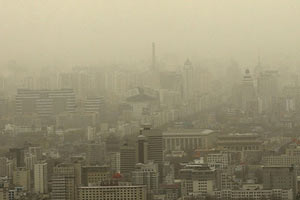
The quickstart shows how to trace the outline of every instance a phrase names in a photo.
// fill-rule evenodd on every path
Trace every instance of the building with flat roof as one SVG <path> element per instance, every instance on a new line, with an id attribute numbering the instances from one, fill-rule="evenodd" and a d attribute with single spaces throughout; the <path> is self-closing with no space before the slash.
<path id="1" fill-rule="evenodd" d="M 83 186 L 95 185 L 99 185 L 103 182 L 108 181 L 110 177 L 110 173 L 109 168 L 108 166 L 82 166 L 81 169 L 81 181 Z"/>
<path id="2" fill-rule="evenodd" d="M 19 114 L 37 114 L 40 116 L 49 116 L 59 114 L 65 112 L 73 113 L 75 110 L 75 94 L 72 89 L 50 90 L 36 90 L 18 89 L 16 97 L 16 112 Z"/>
<path id="3" fill-rule="evenodd" d="M 214 194 L 216 200 L 230 199 L 233 200 L 249 199 L 253 200 L 272 199 L 292 200 L 293 198 L 293 193 L 291 189 L 287 190 L 281 189 L 267 189 L 269 190 L 262 189 L 264 190 L 258 189 L 253 189 L 249 190 L 241 189 L 239 190 L 223 190 L 215 191 Z"/>
<path id="4" fill-rule="evenodd" d="M 293 190 L 293 194 L 296 195 L 298 191 L 297 176 L 297 171 L 295 167 L 291 166 L 290 167 L 284 166 L 264 166 L 263 169 L 263 188 L 266 189 L 284 189 L 288 190 L 291 189 Z"/>
<path id="5" fill-rule="evenodd" d="M 164 149 L 167 150 L 176 150 L 199 149 L 206 149 L 211 147 L 215 144 L 217 132 L 213 130 L 203 129 L 169 129 L 168 131 L 164 132 L 163 133 Z"/>
<path id="6" fill-rule="evenodd" d="M 217 138 L 217 143 L 218 147 L 222 150 L 239 151 L 257 151 L 262 149 L 262 145 L 263 141 L 261 140 L 259 135 L 255 133 L 242 133 L 244 134 L 236 133 L 230 133 L 232 134 L 223 135 L 219 135 Z"/>
<path id="7" fill-rule="evenodd" d="M 79 187 L 78 190 L 78 200 L 111 200 L 115 199 L 124 200 L 147 200 L 147 191 L 146 186 L 96 186 L 92 187 Z"/>

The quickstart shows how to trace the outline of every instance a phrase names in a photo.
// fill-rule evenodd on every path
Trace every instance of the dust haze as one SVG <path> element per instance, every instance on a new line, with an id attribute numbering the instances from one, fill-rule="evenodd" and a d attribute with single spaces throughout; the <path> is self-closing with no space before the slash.
<path id="1" fill-rule="evenodd" d="M 251 1 L 229 0 L 167 0 L 161 1 L 131 0 L 127 1 L 117 0 L 106 1 L 100 0 L 77 1 L 65 0 L 46 0 L 38 1 L 30 0 L 22 1 L 0 0 L 0 28 L 1 32 L 0 43 L 0 62 L 5 65 L 9 61 L 14 60 L 21 65 L 29 67 L 58 65 L 59 66 L 86 65 L 99 65 L 105 63 L 118 63 L 125 62 L 132 65 L 138 61 L 148 61 L 150 53 L 149 44 L 156 42 L 161 60 L 171 60 L 180 63 L 182 59 L 188 57 L 196 61 L 216 59 L 223 62 L 232 58 L 236 59 L 244 65 L 254 64 L 259 54 L 268 64 L 285 65 L 299 65 L 300 2 L 296 0 L 283 1 L 279 0 L 255 0 Z"/>

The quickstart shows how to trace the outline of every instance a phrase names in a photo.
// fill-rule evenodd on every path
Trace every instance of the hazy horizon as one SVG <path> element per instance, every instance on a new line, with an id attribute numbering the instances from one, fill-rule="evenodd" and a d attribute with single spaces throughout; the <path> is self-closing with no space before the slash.
<path id="1" fill-rule="evenodd" d="M 150 62 L 151 50 L 151 42 L 156 42 L 158 60 L 164 60 L 176 63 L 182 63 L 182 60 L 188 57 L 196 62 L 207 59 L 227 61 L 233 58 L 242 64 L 251 66 L 255 63 L 259 54 L 262 58 L 263 62 L 272 66 L 288 65 L 299 66 L 300 62 L 300 47 L 296 44 L 300 44 L 300 1 L 249 0 L 244 1 L 236 0 L 219 1 L 215 0 L 192 0 L 188 1 L 180 0 L 151 1 L 143 0 L 120 1 L 115 0 L 105 1 L 99 0 L 79 1 L 63 0 L 44 0 L 40 1 L 28 0 L 24 1 L 0 0 L 0 63 L 3 67 L 12 60 L 20 65 L 37 67 L 54 66 L 92 65 L 104 63 L 125 63 Z"/>

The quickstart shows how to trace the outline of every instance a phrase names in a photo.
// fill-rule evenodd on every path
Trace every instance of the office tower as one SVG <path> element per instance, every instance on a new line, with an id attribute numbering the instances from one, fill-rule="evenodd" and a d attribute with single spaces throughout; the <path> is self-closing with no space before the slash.
<path id="1" fill-rule="evenodd" d="M 33 154 L 26 153 L 24 161 L 25 161 L 25 165 L 26 169 L 32 170 L 34 169 L 34 165 L 37 163 L 37 159 L 36 155 L 31 155 Z"/>
<path id="2" fill-rule="evenodd" d="M 29 153 L 30 154 L 35 155 L 38 161 L 42 159 L 42 148 L 40 147 L 29 147 L 28 151 Z"/>
<path id="3" fill-rule="evenodd" d="M 115 200 L 113 199 L 120 200 L 147 200 L 147 191 L 145 186 L 111 186 L 107 185 L 109 186 L 103 186 L 83 187 L 79 187 L 78 190 L 78 200 Z"/>
<path id="4" fill-rule="evenodd" d="M 87 161 L 89 165 L 100 165 L 104 163 L 105 153 L 105 146 L 104 144 L 92 143 L 93 144 L 88 144 Z"/>
<path id="5" fill-rule="evenodd" d="M 85 112 L 92 113 L 90 112 L 95 113 L 101 113 L 102 110 L 103 112 L 104 106 L 104 98 L 102 97 L 87 97 L 84 102 L 84 108 Z"/>
<path id="6" fill-rule="evenodd" d="M 0 177 L 3 177 L 8 176 L 8 168 L 7 163 L 8 165 L 8 159 L 5 157 L 0 157 Z"/>
<path id="7" fill-rule="evenodd" d="M 258 108 L 253 107 L 253 105 L 256 101 L 256 95 L 254 87 L 254 84 L 250 71 L 247 69 L 246 68 L 242 83 L 241 88 L 241 109 L 244 111 L 250 111 L 248 110 L 256 111 L 254 110 Z"/>
<path id="8" fill-rule="evenodd" d="M 19 89 L 16 96 L 16 112 L 19 114 L 37 114 L 40 116 L 49 116 L 58 114 L 66 112 L 71 113 L 75 112 L 75 95 L 72 89 L 50 90 L 27 90 Z"/>
<path id="9" fill-rule="evenodd" d="M 113 173 L 120 173 L 120 152 L 110 152 L 109 155 L 109 159 L 110 167 Z"/>
<path id="10" fill-rule="evenodd" d="M 24 149 L 22 148 L 13 148 L 9 149 L 9 151 L 10 159 L 14 160 L 16 164 L 16 167 L 23 167 L 25 166 L 24 157 Z"/>
<path id="11" fill-rule="evenodd" d="M 297 169 L 293 166 L 288 167 L 284 166 L 264 166 L 263 169 L 263 188 L 266 189 L 293 189 L 294 196 L 298 193 L 297 174 Z"/>
<path id="12" fill-rule="evenodd" d="M 192 64 L 189 59 L 187 59 L 184 64 L 183 71 L 183 97 L 185 101 L 188 101 L 191 97 L 192 99 L 193 93 L 193 88 L 194 76 L 194 72 Z"/>
<path id="13" fill-rule="evenodd" d="M 51 199 L 54 200 L 75 200 L 77 195 L 76 194 L 77 190 L 76 189 L 77 185 L 76 184 L 76 176 L 75 169 L 73 164 L 60 164 L 53 168 L 52 185 L 52 190 Z"/>
<path id="14" fill-rule="evenodd" d="M 13 184 L 17 186 L 23 187 L 25 191 L 30 191 L 31 189 L 31 179 L 30 170 L 25 168 L 17 168 L 17 169 L 13 171 Z"/>
<path id="15" fill-rule="evenodd" d="M 82 166 L 81 171 L 81 182 L 83 186 L 98 186 L 110 180 L 110 176 L 111 178 L 109 168 L 108 166 Z"/>
<path id="16" fill-rule="evenodd" d="M 45 194 L 48 193 L 48 180 L 47 163 L 38 163 L 34 165 L 34 192 L 37 193 Z"/>
<path id="17" fill-rule="evenodd" d="M 115 134 L 112 133 L 107 137 L 105 142 L 106 152 L 120 152 L 120 139 L 121 141 L 120 137 Z"/>
<path id="18" fill-rule="evenodd" d="M 96 128 L 94 127 L 88 126 L 87 129 L 87 140 L 90 141 L 94 141 L 96 138 Z"/>
<path id="19" fill-rule="evenodd" d="M 132 173 L 132 183 L 135 185 L 146 185 L 148 194 L 157 192 L 158 188 L 159 178 L 158 165 L 153 163 L 154 162 L 150 162 L 146 164 L 144 164 L 140 163 L 136 164 L 136 168 Z"/>
<path id="20" fill-rule="evenodd" d="M 147 139 L 143 134 L 142 136 L 142 132 L 141 132 L 137 139 L 137 152 L 136 150 L 137 156 L 137 163 L 146 163 L 148 155 L 147 154 L 148 148 Z"/>
<path id="21" fill-rule="evenodd" d="M 9 191 L 9 183 L 7 182 L 1 182 L 0 185 L 0 200 L 10 200 Z"/>
<path id="22" fill-rule="evenodd" d="M 135 168 L 136 160 L 136 150 L 135 148 L 130 146 L 126 143 L 121 147 L 120 152 L 120 168 L 121 174 L 126 176 L 127 175 L 131 173 Z"/>
<path id="23" fill-rule="evenodd" d="M 212 168 L 210 168 L 207 164 L 195 163 L 188 163 L 183 168 L 179 170 L 179 174 L 180 178 L 182 181 L 182 187 L 183 195 L 187 195 L 193 193 L 200 193 L 204 195 L 212 193 L 214 186 L 215 188 L 216 174 L 216 170 Z"/>
<path id="24" fill-rule="evenodd" d="M 145 127 L 143 131 L 143 135 L 146 136 L 148 144 L 147 153 L 147 158 L 149 161 L 153 161 L 154 163 L 158 164 L 158 169 L 160 177 L 160 182 L 162 182 L 163 172 L 163 140 L 162 131 L 158 129 L 150 129 L 149 127 Z"/>
<path id="25" fill-rule="evenodd" d="M 279 96 L 279 76 L 278 71 L 274 70 L 263 71 L 258 77 L 257 82 L 257 89 L 259 100 L 260 105 L 259 109 L 260 113 L 264 112 L 268 112 L 274 110 L 274 108 L 276 100 Z"/>

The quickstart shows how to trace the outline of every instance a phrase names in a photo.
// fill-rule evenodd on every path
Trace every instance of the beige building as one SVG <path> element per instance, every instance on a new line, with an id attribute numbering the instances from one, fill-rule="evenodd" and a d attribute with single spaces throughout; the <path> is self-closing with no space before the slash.
<path id="1" fill-rule="evenodd" d="M 25 191 L 30 191 L 31 189 L 31 183 L 30 170 L 29 170 L 25 168 L 17 168 L 13 173 L 13 184 L 17 186 L 23 187 Z"/>
<path id="2" fill-rule="evenodd" d="M 77 187 L 76 183 L 77 183 L 76 179 L 78 179 L 75 166 L 72 164 L 67 164 L 63 163 L 53 168 L 52 185 L 52 191 L 51 198 L 57 200 L 63 199 L 66 200 L 75 200 L 77 192 L 76 191 Z"/>
<path id="3" fill-rule="evenodd" d="M 47 167 L 47 163 L 39 163 L 34 165 L 34 189 L 35 193 L 39 193 L 44 194 L 48 193 L 48 178 Z"/>
<path id="4" fill-rule="evenodd" d="M 93 187 L 79 187 L 78 190 L 78 200 L 146 200 L 147 198 L 147 190 L 145 186 L 97 186 Z"/>

